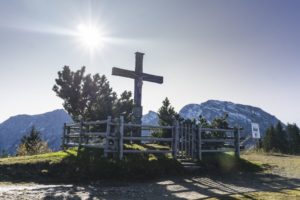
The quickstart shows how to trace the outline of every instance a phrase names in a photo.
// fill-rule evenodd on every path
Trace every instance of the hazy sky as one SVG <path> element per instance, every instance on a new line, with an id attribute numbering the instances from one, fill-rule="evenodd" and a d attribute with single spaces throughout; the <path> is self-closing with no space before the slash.
<path id="1" fill-rule="evenodd" d="M 295 122 L 300 126 L 300 11 L 300 1 L 282 0 L 250 0 L 240 1 L 236 0 L 178 1 L 157 0 L 145 1 L 110 1 L 26 0 L 1 0 L 0 5 L 0 89 L 1 93 L 0 122 L 15 114 L 37 114 L 63 107 L 62 102 L 52 90 L 57 73 L 65 65 L 69 65 L 74 71 L 85 65 L 88 73 L 98 73 L 107 75 L 112 87 L 119 93 L 126 89 L 133 90 L 133 80 L 111 76 L 111 68 L 115 66 L 134 70 L 134 51 L 144 52 L 144 72 L 164 76 L 164 85 L 144 82 L 143 93 L 144 114 L 150 110 L 156 111 L 161 105 L 162 100 L 167 96 L 178 111 L 187 103 L 200 103 L 210 99 L 216 99 L 257 106 L 274 115 L 284 122 Z M 78 27 L 90 23 L 97 27 L 101 33 L 98 48 L 91 52 L 78 36 Z"/>

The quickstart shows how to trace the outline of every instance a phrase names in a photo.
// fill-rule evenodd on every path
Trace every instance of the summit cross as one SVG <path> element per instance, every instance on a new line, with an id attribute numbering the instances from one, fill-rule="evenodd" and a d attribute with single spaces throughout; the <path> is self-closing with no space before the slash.
<path id="1" fill-rule="evenodd" d="M 144 73 L 143 70 L 143 59 L 144 53 L 139 52 L 135 52 L 135 71 L 132 71 L 115 67 L 112 68 L 112 75 L 114 75 L 129 78 L 134 79 L 134 102 L 133 115 L 134 119 L 131 121 L 135 124 L 140 124 L 142 123 L 141 118 L 142 120 L 142 89 L 143 81 L 147 81 L 162 84 L 163 82 L 163 77 Z"/>

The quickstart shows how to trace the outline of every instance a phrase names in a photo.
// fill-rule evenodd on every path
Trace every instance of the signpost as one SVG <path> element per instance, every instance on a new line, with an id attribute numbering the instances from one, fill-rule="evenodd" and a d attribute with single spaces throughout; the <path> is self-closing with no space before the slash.
<path id="1" fill-rule="evenodd" d="M 251 123 L 252 131 L 252 138 L 256 140 L 256 148 L 260 148 L 260 139 L 261 137 L 260 133 L 259 124 L 257 123 Z"/>
<path id="2" fill-rule="evenodd" d="M 260 133 L 259 124 L 257 123 L 251 123 L 252 131 L 252 138 L 256 139 L 260 139 L 261 138 Z"/>

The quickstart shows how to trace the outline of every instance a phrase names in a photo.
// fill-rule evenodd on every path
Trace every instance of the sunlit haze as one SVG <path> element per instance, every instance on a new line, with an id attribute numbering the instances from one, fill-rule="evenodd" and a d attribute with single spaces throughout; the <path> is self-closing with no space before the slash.
<path id="1" fill-rule="evenodd" d="M 139 51 L 144 53 L 144 72 L 165 77 L 163 85 L 145 82 L 143 86 L 143 100 L 144 114 L 150 110 L 157 111 L 165 97 L 169 97 L 172 104 L 178 112 L 187 103 L 201 103 L 210 99 L 222 100 L 259 107 L 277 117 L 285 123 L 290 122 L 300 124 L 300 81 L 299 77 L 300 71 L 300 1 L 286 0 L 263 1 L 259 0 L 247 1 L 209 1 L 184 0 L 146 1 L 133 0 L 127 1 L 98 1 L 54 0 L 50 1 L 42 0 L 12 0 L 0 2 L 0 79 L 1 105 L 0 122 L 16 114 L 36 114 L 62 108 L 62 100 L 58 98 L 52 90 L 58 72 L 67 64 L 74 71 L 85 65 L 88 73 L 106 75 L 114 90 L 119 94 L 125 90 L 133 90 L 133 80 L 110 75 L 113 66 L 134 71 L 134 52 Z"/>

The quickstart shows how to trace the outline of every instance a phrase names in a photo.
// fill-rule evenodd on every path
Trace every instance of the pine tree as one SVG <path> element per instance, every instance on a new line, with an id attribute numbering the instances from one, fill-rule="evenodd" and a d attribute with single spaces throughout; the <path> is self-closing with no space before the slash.
<path id="1" fill-rule="evenodd" d="M 48 147 L 47 143 L 42 140 L 41 137 L 40 132 L 36 130 L 37 129 L 33 126 L 31 129 L 30 133 L 28 135 L 24 135 L 21 139 L 21 142 L 17 150 L 17 155 L 19 156 L 32 155 L 50 152 L 51 151 Z"/>
<path id="2" fill-rule="evenodd" d="M 159 123 L 162 126 L 172 126 L 174 123 L 174 121 L 179 119 L 180 118 L 178 113 L 176 112 L 174 108 L 171 104 L 168 98 L 166 97 L 162 103 L 162 105 L 159 109 L 158 111 Z M 162 133 L 162 137 L 168 138 L 172 137 L 172 131 L 170 130 L 164 130 Z"/>
<path id="3" fill-rule="evenodd" d="M 266 133 L 264 138 L 262 144 L 263 149 L 267 152 L 269 152 L 273 150 L 274 150 L 274 146 L 276 142 L 275 135 L 275 130 L 273 126 L 272 126 L 266 130 Z"/>
<path id="4" fill-rule="evenodd" d="M 229 125 L 227 121 L 228 119 L 228 114 L 226 113 L 221 117 L 217 117 L 212 121 L 211 126 L 212 128 L 223 129 L 228 129 Z M 214 132 L 211 134 L 215 137 L 221 138 L 225 138 L 226 137 L 226 133 L 224 132 Z"/>
<path id="5" fill-rule="evenodd" d="M 295 154 L 300 153 L 300 131 L 299 127 L 295 124 L 288 124 L 286 128 L 288 141 L 288 145 L 289 153 L 291 154 Z"/>
<path id="6" fill-rule="evenodd" d="M 283 128 L 281 123 L 279 122 L 278 122 L 275 128 L 272 126 L 268 129 L 267 130 L 265 136 L 263 140 L 263 145 L 262 143 L 263 148 L 266 152 L 273 151 L 284 153 L 288 153 L 289 149 L 288 148 L 288 143 L 286 131 Z"/>
<path id="7" fill-rule="evenodd" d="M 162 103 L 161 109 L 160 107 L 158 111 L 159 120 L 159 124 L 162 126 L 172 126 L 175 120 L 179 119 L 179 115 L 175 110 L 173 106 L 171 104 L 168 98 L 166 97 Z"/>
<path id="8" fill-rule="evenodd" d="M 199 117 L 199 125 L 203 128 L 209 128 L 210 126 L 210 125 L 206 119 L 207 118 L 204 118 L 201 114 Z"/>
<path id="9" fill-rule="evenodd" d="M 288 148 L 287 135 L 280 122 L 278 122 L 275 129 L 275 135 L 276 141 L 274 145 L 275 149 L 280 152 L 282 153 L 286 153 L 288 152 Z"/>
<path id="10" fill-rule="evenodd" d="M 110 85 L 105 75 L 101 76 L 98 74 L 93 75 L 93 76 L 89 74 L 85 75 L 85 67 L 82 67 L 81 69 L 74 72 L 70 70 L 69 66 L 65 66 L 62 71 L 58 71 L 58 78 L 54 80 L 57 83 L 53 86 L 53 90 L 57 95 L 57 96 L 64 100 L 63 105 L 66 111 L 70 114 L 74 121 L 78 121 L 82 120 L 87 121 L 93 121 L 103 119 L 105 119 L 109 116 L 115 117 L 119 117 L 119 115 L 123 115 L 125 119 L 129 121 L 133 106 L 133 101 L 131 97 L 132 96 L 131 92 L 124 91 L 119 99 L 117 95 L 110 86 Z"/>

